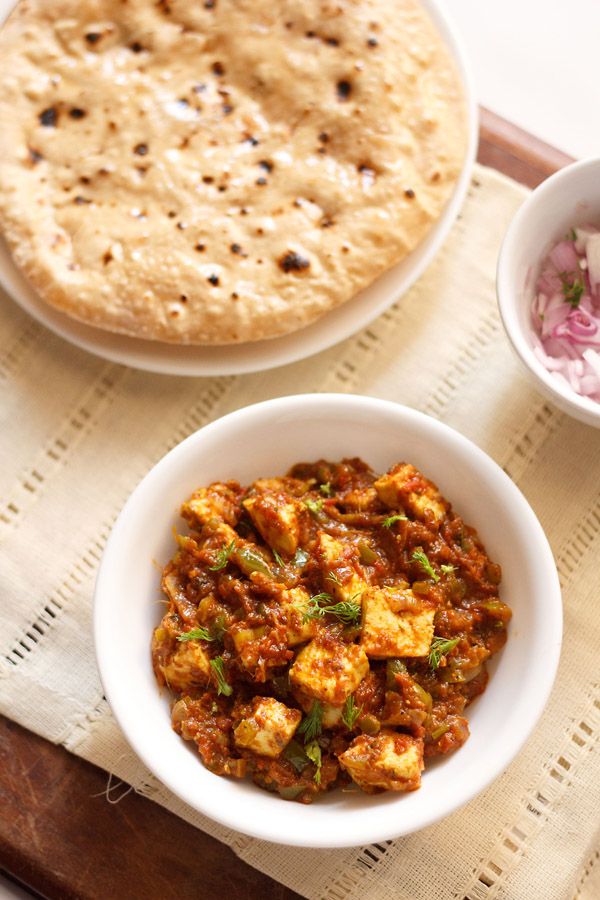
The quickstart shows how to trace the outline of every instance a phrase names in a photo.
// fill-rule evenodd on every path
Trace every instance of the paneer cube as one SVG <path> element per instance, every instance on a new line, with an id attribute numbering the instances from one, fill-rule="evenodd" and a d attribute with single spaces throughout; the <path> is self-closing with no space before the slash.
<path id="1" fill-rule="evenodd" d="M 374 658 L 403 657 L 420 657 L 428 654 L 433 636 L 435 609 L 425 605 L 420 606 L 417 599 L 408 587 L 385 587 L 380 589 L 371 587 L 363 594 L 362 607 L 362 624 L 361 645 L 368 656 Z"/>
<path id="2" fill-rule="evenodd" d="M 323 729 L 334 728 L 342 723 L 342 717 L 344 706 L 334 706 L 328 703 L 321 703 L 321 722 Z M 307 715 L 311 710 L 315 699 L 302 691 L 296 690 L 294 695 L 299 704 Z"/>
<path id="3" fill-rule="evenodd" d="M 300 711 L 286 707 L 283 703 L 269 697 L 254 697 L 252 703 L 252 711 L 238 723 L 234 730 L 234 740 L 238 747 L 251 750 L 260 755 L 272 758 L 277 758 L 292 738 L 302 718 Z"/>
<path id="4" fill-rule="evenodd" d="M 286 634 L 288 647 L 295 646 L 311 639 L 317 632 L 317 622 L 313 619 L 303 620 L 309 606 L 310 595 L 302 586 L 281 592 L 280 603 L 285 615 Z"/>
<path id="5" fill-rule="evenodd" d="M 324 579 L 327 591 L 333 595 L 338 601 L 352 601 L 360 605 L 362 592 L 369 586 L 358 560 L 358 552 L 352 544 L 345 544 L 322 531 L 318 533 L 316 550 L 318 558 L 325 572 Z"/>
<path id="6" fill-rule="evenodd" d="M 289 671 L 289 675 L 292 685 L 314 698 L 334 706 L 341 706 L 348 695 L 354 692 L 369 670 L 368 659 L 362 647 L 355 644 L 346 644 L 326 633 L 321 633 L 299 652 Z"/>
<path id="7" fill-rule="evenodd" d="M 283 477 L 266 478 L 258 479 L 253 483 L 253 487 L 260 493 L 265 493 L 284 492 L 288 495 L 301 496 L 306 490 L 306 485 L 305 481 L 289 476 L 281 476 Z"/>
<path id="8" fill-rule="evenodd" d="M 426 508 L 430 510 L 436 521 L 440 521 L 447 513 L 449 506 L 440 493 L 435 484 L 428 480 L 411 464 L 402 463 L 394 466 L 391 470 L 376 481 L 374 486 L 381 501 L 389 507 L 393 509 L 401 508 L 410 511 L 416 518 L 423 519 Z"/>
<path id="9" fill-rule="evenodd" d="M 183 505 L 181 511 L 182 516 L 187 520 L 192 527 L 205 524 L 214 518 L 223 520 L 231 525 L 235 525 L 238 519 L 237 504 L 238 495 L 231 485 L 216 482 L 207 487 L 199 488 L 192 495 Z"/>
<path id="10" fill-rule="evenodd" d="M 378 496 L 376 490 L 372 487 L 368 487 L 354 490 L 344 494 L 343 501 L 344 508 L 347 510 L 355 510 L 358 512 L 363 512 L 372 508 L 376 503 Z"/>
<path id="11" fill-rule="evenodd" d="M 193 640 L 179 643 L 167 663 L 159 662 L 158 668 L 168 686 L 175 691 L 185 691 L 193 688 L 206 686 L 210 678 L 210 659 L 197 640 Z"/>
<path id="12" fill-rule="evenodd" d="M 325 729 L 334 728 L 342 723 L 343 706 L 336 706 L 326 703 L 322 705 L 322 727 Z"/>
<path id="13" fill-rule="evenodd" d="M 339 762 L 357 784 L 368 793 L 374 793 L 380 790 L 401 791 L 413 791 L 420 787 L 422 771 L 424 767 L 423 754 L 423 742 L 404 734 L 383 730 L 378 735 L 361 735 L 353 740 L 347 750 L 338 757 Z"/>
<path id="14" fill-rule="evenodd" d="M 271 494 L 256 494 L 244 500 L 243 504 L 261 535 L 270 547 L 278 552 L 291 556 L 295 553 L 298 545 L 300 529 L 300 517 L 303 507 L 298 501 L 284 494 L 273 493 Z"/>
<path id="15" fill-rule="evenodd" d="M 232 542 L 237 546 L 241 541 L 234 528 L 224 522 L 213 519 L 207 525 L 203 531 L 202 536 L 207 544 L 219 550 L 227 548 Z"/>

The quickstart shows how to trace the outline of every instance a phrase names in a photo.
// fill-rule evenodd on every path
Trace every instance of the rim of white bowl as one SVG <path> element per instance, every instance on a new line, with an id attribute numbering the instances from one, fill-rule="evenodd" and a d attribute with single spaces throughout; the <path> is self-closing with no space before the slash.
<path id="1" fill-rule="evenodd" d="M 423 274 L 440 250 L 455 222 L 468 190 L 478 144 L 478 109 L 471 68 L 463 41 L 441 0 L 422 0 L 455 64 L 463 87 L 466 111 L 467 144 L 461 171 L 453 191 L 438 220 L 412 254 L 390 269 L 356 295 L 307 326 L 289 335 L 236 345 L 211 346 L 199 345 L 171 345 L 157 341 L 148 341 L 106 331 L 76 320 L 41 300 L 9 258 L 7 268 L 0 266 L 0 283 L 11 297 L 36 320 L 70 343 L 106 360 L 158 374 L 197 377 L 244 374 L 272 369 L 303 360 L 338 344 L 367 326 L 407 292 Z M 0 21 L 4 20 L 16 4 L 16 0 L 0 0 Z M 410 260 L 416 260 L 408 271 L 396 272 Z M 378 290 L 378 283 L 393 276 L 392 283 Z"/>
<path id="2" fill-rule="evenodd" d="M 446 817 L 475 797 L 500 775 L 517 754 L 531 733 L 543 711 L 553 685 L 559 661 L 562 637 L 562 606 L 560 586 L 552 553 L 543 529 L 525 497 L 503 470 L 477 445 L 449 426 L 417 410 L 389 401 L 358 395 L 329 393 L 325 394 L 303 394 L 276 398 L 239 409 L 213 422 L 191 435 L 165 455 L 145 476 L 131 494 L 114 526 L 103 555 L 95 586 L 93 618 L 95 648 L 98 667 L 107 700 L 126 739 L 138 757 L 163 784 L 184 802 L 224 826 L 272 843 L 314 848 L 338 848 L 364 845 L 394 838 L 420 830 Z M 130 733 L 128 718 L 128 702 L 122 698 L 120 669 L 111 662 L 111 634 L 109 622 L 105 622 L 105 605 L 111 602 L 110 581 L 112 555 L 117 554 L 121 536 L 127 532 L 129 518 L 141 494 L 153 489 L 154 483 L 160 483 L 163 472 L 175 466 L 189 454 L 201 437 L 236 422 L 236 431 L 245 425 L 281 412 L 287 414 L 304 413 L 316 404 L 323 410 L 329 405 L 333 414 L 340 409 L 358 414 L 364 410 L 395 418 L 400 423 L 412 420 L 429 429 L 432 442 L 440 435 L 462 453 L 468 453 L 474 473 L 500 484 L 504 495 L 517 508 L 534 540 L 548 602 L 543 635 L 546 653 L 534 697 L 530 697 L 529 714 L 522 728 L 509 733 L 502 745 L 489 749 L 494 763 L 473 772 L 468 788 L 462 786 L 456 796 L 432 811 L 426 809 L 399 829 L 380 824 L 377 815 L 362 817 L 363 828 L 347 838 L 343 832 L 318 836 L 299 834 L 297 829 L 283 835 L 268 820 L 256 821 L 256 816 L 242 815 L 239 810 L 225 808 L 218 798 L 203 798 L 203 805 L 191 803 L 189 795 L 174 781 L 168 759 L 158 762 L 137 734 Z"/>
<path id="3" fill-rule="evenodd" d="M 600 179 L 600 156 L 574 162 L 560 169 L 535 188 L 523 203 L 509 224 L 499 252 L 496 277 L 496 292 L 500 315 L 507 335 L 513 348 L 521 362 L 532 375 L 541 382 L 546 391 L 562 410 L 591 425 L 600 427 L 600 404 L 582 396 L 553 378 L 551 374 L 536 357 L 531 344 L 520 324 L 518 314 L 520 299 L 514 286 L 514 280 L 511 275 L 511 260 L 522 231 L 532 210 L 544 202 L 553 192 L 557 185 L 582 171 L 597 168 Z M 542 260 L 532 260 L 533 267 Z"/>

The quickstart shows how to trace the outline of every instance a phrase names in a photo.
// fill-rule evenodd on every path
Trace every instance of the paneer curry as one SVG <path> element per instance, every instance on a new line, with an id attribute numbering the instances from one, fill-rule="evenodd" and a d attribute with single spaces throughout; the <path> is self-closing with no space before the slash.
<path id="1" fill-rule="evenodd" d="M 426 759 L 456 751 L 470 735 L 464 708 L 487 687 L 486 661 L 505 644 L 511 611 L 498 594 L 502 570 L 489 559 L 475 530 L 463 522 L 437 488 L 410 463 L 400 463 L 378 476 L 360 458 L 295 465 L 287 476 L 259 479 L 247 488 L 231 480 L 199 488 L 181 507 L 189 532 L 177 535 L 177 552 L 163 572 L 162 585 L 168 608 L 152 639 L 152 657 L 157 680 L 176 695 L 172 710 L 172 726 L 185 740 L 194 742 L 207 769 L 217 774 L 252 778 L 258 785 L 287 799 L 310 802 L 322 791 L 355 785 L 366 792 L 417 790 Z"/>

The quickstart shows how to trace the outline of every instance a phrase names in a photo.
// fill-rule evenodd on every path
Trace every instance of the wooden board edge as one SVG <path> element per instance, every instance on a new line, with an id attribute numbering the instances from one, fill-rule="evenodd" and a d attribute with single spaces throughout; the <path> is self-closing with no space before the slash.
<path id="1" fill-rule="evenodd" d="M 489 110 L 480 106 L 480 138 L 478 156 L 478 162 L 496 169 L 530 188 L 534 188 L 555 171 L 573 162 L 573 158 Z"/>

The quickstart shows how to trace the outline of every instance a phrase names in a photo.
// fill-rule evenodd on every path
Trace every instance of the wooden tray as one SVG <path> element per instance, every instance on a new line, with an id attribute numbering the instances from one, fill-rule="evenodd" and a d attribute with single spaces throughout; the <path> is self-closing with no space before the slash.
<path id="1" fill-rule="evenodd" d="M 4 875 L 51 900 L 98 900 L 103 897 L 119 900 L 183 900 L 218 896 L 226 890 L 230 897 L 254 900 L 268 896 L 270 900 L 290 900 L 299 896 L 238 859 L 229 848 L 143 797 L 132 792 L 114 806 L 106 802 L 107 773 L 0 717 L 0 867 Z M 488 111 L 482 110 L 478 160 L 533 188 L 554 171 L 572 159 Z"/>

